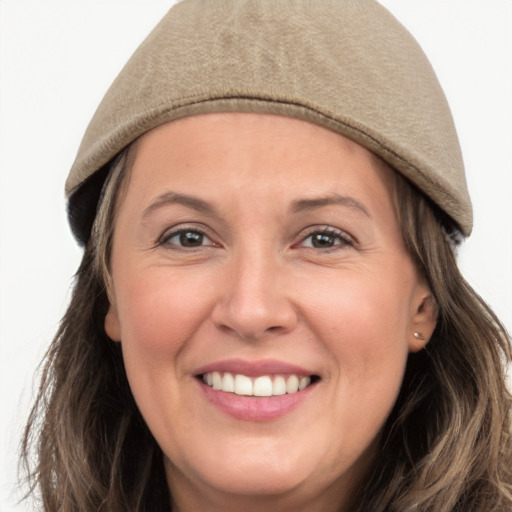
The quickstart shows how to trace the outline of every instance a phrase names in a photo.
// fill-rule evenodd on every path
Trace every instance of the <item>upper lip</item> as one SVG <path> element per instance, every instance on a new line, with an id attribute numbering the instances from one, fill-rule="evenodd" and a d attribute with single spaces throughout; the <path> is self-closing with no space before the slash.
<path id="1" fill-rule="evenodd" d="M 234 358 L 213 362 L 201 367 L 195 371 L 196 376 L 216 371 L 225 373 L 240 374 L 250 377 L 256 377 L 264 375 L 287 375 L 310 376 L 314 373 L 300 366 L 277 360 L 269 359 L 254 361 L 250 361 Z"/>

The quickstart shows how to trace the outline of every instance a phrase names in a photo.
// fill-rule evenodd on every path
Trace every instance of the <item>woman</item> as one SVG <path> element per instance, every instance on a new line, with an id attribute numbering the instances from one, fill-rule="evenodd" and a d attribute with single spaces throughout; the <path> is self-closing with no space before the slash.
<path id="1" fill-rule="evenodd" d="M 426 58 L 412 38 L 384 9 L 374 2 L 188 1 L 173 8 L 131 59 L 105 97 L 87 131 L 67 183 L 70 223 L 85 251 L 69 308 L 49 354 L 40 393 L 25 435 L 26 452 L 39 415 L 44 415 L 33 482 L 42 492 L 45 510 L 409 510 L 511 510 L 510 398 L 504 384 L 503 358 L 510 358 L 509 340 L 498 320 L 460 277 L 454 251 L 473 223 L 456 134 L 446 102 Z"/>

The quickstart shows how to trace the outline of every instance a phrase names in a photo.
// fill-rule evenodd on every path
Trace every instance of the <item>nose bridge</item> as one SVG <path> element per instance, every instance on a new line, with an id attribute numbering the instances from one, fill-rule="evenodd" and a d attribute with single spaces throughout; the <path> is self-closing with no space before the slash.
<path id="1" fill-rule="evenodd" d="M 225 290 L 216 306 L 214 320 L 219 327 L 236 332 L 242 339 L 257 339 L 271 332 L 289 332 L 295 325 L 297 320 L 294 308 L 286 289 L 283 285 L 283 275 L 284 269 L 270 244 L 251 244 L 250 246 L 237 250 L 233 255 L 229 269 Z"/>

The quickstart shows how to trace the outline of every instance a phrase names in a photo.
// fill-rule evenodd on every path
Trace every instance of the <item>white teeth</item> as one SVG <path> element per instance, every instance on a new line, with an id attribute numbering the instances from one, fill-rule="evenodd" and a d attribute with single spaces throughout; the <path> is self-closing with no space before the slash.
<path id="1" fill-rule="evenodd" d="M 271 378 L 268 376 L 257 377 L 254 381 L 253 392 L 253 396 L 272 396 L 273 392 L 273 387 Z"/>
<path id="2" fill-rule="evenodd" d="M 278 396 L 286 394 L 292 394 L 302 390 L 311 384 L 311 377 L 292 375 L 286 377 L 278 375 L 273 377 L 268 375 L 257 377 L 253 379 L 242 374 L 232 374 L 228 372 L 222 373 L 215 371 L 207 373 L 202 376 L 203 382 L 214 389 L 246 396 L 256 396 L 261 397 Z"/>
<path id="3" fill-rule="evenodd" d="M 302 377 L 299 382 L 299 390 L 303 390 L 305 388 L 311 383 L 311 379 L 308 375 L 307 377 Z"/>
<path id="4" fill-rule="evenodd" d="M 289 377 L 287 381 L 286 388 L 287 393 L 291 394 L 297 392 L 299 387 L 299 379 L 297 376 L 293 375 Z"/>
<path id="5" fill-rule="evenodd" d="M 212 375 L 212 383 L 213 389 L 218 390 L 220 390 L 222 387 L 222 378 L 219 372 L 213 372 Z"/>
<path id="6" fill-rule="evenodd" d="M 286 382 L 282 376 L 276 376 L 273 382 L 272 390 L 272 394 L 277 396 L 286 394 Z"/>
<path id="7" fill-rule="evenodd" d="M 229 373 L 225 373 L 222 380 L 222 387 L 221 389 L 228 392 L 235 392 L 235 384 L 233 376 Z"/>
<path id="8" fill-rule="evenodd" d="M 252 396 L 253 394 L 253 385 L 252 380 L 248 377 L 244 375 L 237 374 L 234 379 L 234 392 L 239 395 L 243 395 Z"/>

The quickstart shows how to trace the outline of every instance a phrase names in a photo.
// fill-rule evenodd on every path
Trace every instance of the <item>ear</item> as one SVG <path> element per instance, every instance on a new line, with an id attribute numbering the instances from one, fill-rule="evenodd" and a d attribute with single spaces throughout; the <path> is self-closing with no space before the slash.
<path id="1" fill-rule="evenodd" d="M 105 317 L 104 325 L 105 331 L 111 340 L 117 342 L 121 341 L 121 332 L 119 318 L 115 302 L 111 301 L 107 313 Z"/>
<path id="2" fill-rule="evenodd" d="M 424 285 L 421 284 L 413 302 L 413 308 L 409 336 L 409 342 L 408 346 L 410 352 L 417 352 L 425 347 L 432 335 L 436 326 L 438 309 L 437 304 L 429 289 Z"/>

